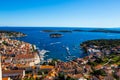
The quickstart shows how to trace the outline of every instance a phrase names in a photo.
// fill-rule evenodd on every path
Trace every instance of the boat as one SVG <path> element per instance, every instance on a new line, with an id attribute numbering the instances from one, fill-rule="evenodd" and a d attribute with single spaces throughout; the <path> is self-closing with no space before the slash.
<path id="1" fill-rule="evenodd" d="M 69 51 L 69 47 L 66 47 L 66 50 Z"/>
<path id="2" fill-rule="evenodd" d="M 69 47 L 66 47 L 66 52 L 67 50 L 68 55 L 72 55 L 70 53 Z"/>
<path id="3" fill-rule="evenodd" d="M 46 53 L 51 52 L 47 50 L 42 49 L 44 50 L 39 50 L 39 55 L 42 56 Z"/>

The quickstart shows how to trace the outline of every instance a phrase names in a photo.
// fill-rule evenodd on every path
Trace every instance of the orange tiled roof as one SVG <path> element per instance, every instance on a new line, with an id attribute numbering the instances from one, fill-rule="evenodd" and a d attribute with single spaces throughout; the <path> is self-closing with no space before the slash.
<path id="1" fill-rule="evenodd" d="M 103 66 L 99 64 L 100 65 L 95 66 L 95 69 L 101 69 Z"/>
<path id="2" fill-rule="evenodd" d="M 82 74 L 78 74 L 74 75 L 68 74 L 68 76 L 74 78 L 78 78 L 76 79 L 83 77 L 83 75 Z"/>
<path id="3" fill-rule="evenodd" d="M 34 55 L 29 53 L 27 54 L 20 54 L 15 57 L 15 59 L 25 59 L 34 58 Z"/>
<path id="4" fill-rule="evenodd" d="M 54 67 L 55 66 L 46 65 L 42 65 L 41 64 L 40 69 L 53 69 Z"/>
<path id="5" fill-rule="evenodd" d="M 2 78 L 2 80 L 9 80 L 9 77 L 4 77 L 6 78 Z"/>
<path id="6" fill-rule="evenodd" d="M 21 73 L 22 75 L 23 71 L 24 70 L 6 70 L 2 71 L 2 74 L 10 74 Z"/>
<path id="7" fill-rule="evenodd" d="M 74 74 L 74 78 L 78 78 L 78 79 L 84 76 L 81 74 L 76 74 L 75 76 Z"/>

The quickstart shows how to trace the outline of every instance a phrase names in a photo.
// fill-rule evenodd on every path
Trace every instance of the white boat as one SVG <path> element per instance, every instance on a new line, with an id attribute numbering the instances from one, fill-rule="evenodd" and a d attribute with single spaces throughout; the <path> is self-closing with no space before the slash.
<path id="1" fill-rule="evenodd" d="M 44 50 L 39 50 L 39 55 L 42 56 L 46 53 L 50 51 L 48 51 L 43 49 Z"/>
<path id="2" fill-rule="evenodd" d="M 69 51 L 69 47 L 66 47 L 66 50 Z"/>
<path id="3" fill-rule="evenodd" d="M 72 55 L 70 53 L 69 47 L 66 47 L 66 48 L 68 55 Z"/>

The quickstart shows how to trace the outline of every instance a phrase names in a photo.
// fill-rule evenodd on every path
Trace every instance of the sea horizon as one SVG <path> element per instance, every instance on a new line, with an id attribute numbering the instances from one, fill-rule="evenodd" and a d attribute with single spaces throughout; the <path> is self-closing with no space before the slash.
<path id="1" fill-rule="evenodd" d="M 56 28 L 54 27 L 59 28 L 120 28 L 120 26 L 111 26 L 113 27 L 107 26 L 109 27 L 103 26 L 0 26 L 1 27 L 29 27 L 27 28 L 31 27 L 35 28 L 33 27 L 38 28 L 40 27 L 41 28 Z"/>

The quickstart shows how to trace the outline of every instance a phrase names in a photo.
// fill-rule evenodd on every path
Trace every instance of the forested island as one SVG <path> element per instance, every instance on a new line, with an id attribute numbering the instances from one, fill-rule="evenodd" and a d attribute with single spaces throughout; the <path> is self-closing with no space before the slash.
<path id="1" fill-rule="evenodd" d="M 110 33 L 120 33 L 120 31 L 114 30 L 101 29 L 94 29 L 96 30 L 91 30 L 87 32 L 97 32 Z"/>
<path id="2" fill-rule="evenodd" d="M 62 34 L 58 33 L 55 33 L 48 35 L 52 38 L 57 38 L 62 37 Z"/>
<path id="3" fill-rule="evenodd" d="M 45 32 L 49 33 L 54 32 L 66 33 L 79 32 L 96 32 L 109 33 L 120 33 L 120 31 L 116 30 L 112 30 L 104 29 L 100 29 L 88 30 L 74 29 L 76 30 L 41 30 L 41 32 Z"/>
<path id="4" fill-rule="evenodd" d="M 76 29 L 71 31 L 78 32 L 83 32 L 85 30 Z"/>
<path id="5" fill-rule="evenodd" d="M 4 31 L 0 30 L 0 37 L 23 37 L 27 35 L 25 34 L 20 32 L 10 31 Z"/>
<path id="6" fill-rule="evenodd" d="M 52 32 L 57 32 L 54 30 L 43 30 L 40 32 L 49 32 L 47 33 Z"/>

